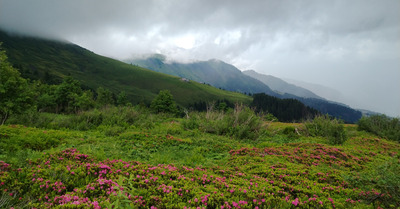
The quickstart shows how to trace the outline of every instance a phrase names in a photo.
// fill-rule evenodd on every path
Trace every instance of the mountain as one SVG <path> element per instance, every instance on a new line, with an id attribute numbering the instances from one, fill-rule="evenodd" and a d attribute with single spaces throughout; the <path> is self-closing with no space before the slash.
<path id="1" fill-rule="evenodd" d="M 341 92 L 338 91 L 329 87 L 324 86 L 319 84 L 315 84 L 301 81 L 290 79 L 282 78 L 282 80 L 295 85 L 309 90 L 326 99 L 332 101 L 343 101 L 344 99 L 344 97 Z"/>
<path id="2" fill-rule="evenodd" d="M 294 91 L 290 93 L 286 92 L 279 93 L 274 91 L 266 84 L 262 82 L 262 76 L 256 76 L 253 78 L 243 73 L 238 69 L 231 65 L 218 60 L 200 61 L 189 63 L 182 63 L 171 61 L 166 61 L 166 57 L 163 55 L 157 54 L 147 58 L 126 60 L 125 62 L 148 68 L 152 70 L 182 77 L 200 82 L 204 82 L 219 88 L 221 88 L 233 91 L 246 92 L 254 94 L 259 93 L 263 93 L 283 99 L 297 99 L 306 105 L 319 111 L 324 114 L 328 114 L 341 119 L 349 123 L 356 123 L 362 116 L 361 112 L 353 109 L 345 105 L 335 102 L 326 100 L 322 98 L 310 91 L 305 89 L 301 89 L 297 91 L 294 85 L 285 85 L 290 89 Z M 280 79 L 272 79 L 275 83 L 272 85 L 278 85 L 285 82 Z M 302 92 L 302 96 L 291 94 L 294 92 Z M 310 97 L 302 97 L 305 95 L 312 96 Z"/>
<path id="3" fill-rule="evenodd" d="M 265 75 L 251 71 L 245 71 L 244 74 L 249 74 L 255 78 L 271 86 L 279 87 L 283 90 L 285 87 L 292 92 L 288 93 L 285 93 L 279 96 L 281 98 L 292 99 L 296 99 L 298 100 L 307 106 L 315 109 L 324 114 L 328 114 L 332 116 L 343 120 L 348 123 L 355 123 L 360 119 L 362 115 L 361 111 L 353 109 L 347 105 L 338 102 L 332 101 L 327 100 L 318 96 L 312 92 L 306 89 L 290 84 L 286 82 L 281 79 L 271 76 Z M 296 93 L 300 94 L 304 96 L 296 95 Z"/>
<path id="4" fill-rule="evenodd" d="M 253 70 L 247 70 L 242 73 L 251 77 L 259 80 L 270 87 L 272 90 L 283 93 L 291 94 L 299 97 L 308 98 L 312 98 L 323 99 L 323 98 L 306 89 L 289 83 L 279 78 L 269 75 L 260 74 Z"/>
<path id="5" fill-rule="evenodd" d="M 4 43 L 0 46 L 5 49 L 10 62 L 15 67 L 20 70 L 23 77 L 33 80 L 40 80 L 43 82 L 56 84 L 61 82 L 65 76 L 71 76 L 75 79 L 81 82 L 84 88 L 89 89 L 96 89 L 99 87 L 107 88 L 117 95 L 120 91 L 125 91 L 129 100 L 134 104 L 143 102 L 147 104 L 158 94 L 160 90 L 166 89 L 170 90 L 178 104 L 182 106 L 188 106 L 196 102 L 207 102 L 219 100 L 226 100 L 232 102 L 242 102 L 247 104 L 251 103 L 252 98 L 243 94 L 225 91 L 207 85 L 192 81 L 188 82 L 184 81 L 177 77 L 156 72 L 143 68 L 127 64 L 123 62 L 98 55 L 81 47 L 74 44 L 58 41 L 21 36 L 11 35 L 5 32 L 0 31 L 0 42 Z"/>
<path id="6" fill-rule="evenodd" d="M 226 63 L 222 61 L 213 59 L 206 61 L 200 61 L 189 63 L 169 62 L 164 55 L 156 54 L 147 58 L 141 59 L 135 59 L 125 60 L 125 62 L 133 64 L 159 72 L 177 76 L 203 83 L 209 84 L 215 87 L 232 91 L 244 93 L 266 93 L 273 96 L 278 96 L 280 95 L 269 88 L 269 87 L 260 81 L 244 74 L 238 69 L 232 65 Z"/>

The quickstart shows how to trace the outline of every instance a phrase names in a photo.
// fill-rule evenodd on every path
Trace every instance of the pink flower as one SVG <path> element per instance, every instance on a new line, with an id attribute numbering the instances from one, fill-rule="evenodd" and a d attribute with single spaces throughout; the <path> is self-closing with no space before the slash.
<path id="1" fill-rule="evenodd" d="M 286 196 L 285 200 L 288 201 L 289 200 L 289 196 Z"/>
<path id="2" fill-rule="evenodd" d="M 293 202 L 292 200 L 292 204 L 296 206 L 299 204 L 299 201 L 297 197 Z"/>

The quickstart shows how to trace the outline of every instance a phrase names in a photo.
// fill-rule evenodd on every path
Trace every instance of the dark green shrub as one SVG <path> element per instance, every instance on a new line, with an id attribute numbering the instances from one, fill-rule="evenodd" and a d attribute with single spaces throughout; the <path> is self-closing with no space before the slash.
<path id="1" fill-rule="evenodd" d="M 342 144 L 347 140 L 347 136 L 343 123 L 339 120 L 330 118 L 329 115 L 322 115 L 316 117 L 311 121 L 306 122 L 305 124 L 308 134 L 312 136 L 319 136 L 326 137 L 331 144 L 336 145 Z"/>
<path id="2" fill-rule="evenodd" d="M 188 130 L 198 129 L 199 127 L 199 123 L 197 118 L 193 116 L 187 119 L 182 122 L 182 125 L 184 129 L 190 129 Z"/>
<path id="3" fill-rule="evenodd" d="M 167 113 L 178 114 L 178 109 L 176 105 L 172 95 L 169 90 L 161 90 L 157 96 L 151 103 L 150 108 L 156 112 L 157 113 Z"/>
<path id="4" fill-rule="evenodd" d="M 367 117 L 363 117 L 359 120 L 358 125 L 358 130 L 363 130 L 377 135 L 384 138 L 391 140 L 400 142 L 400 120 L 397 118 L 391 118 L 384 115 L 372 115 L 374 116 Z"/>
<path id="5" fill-rule="evenodd" d="M 292 126 L 287 126 L 289 127 L 285 127 L 282 131 L 282 135 L 283 134 L 290 138 L 298 138 L 299 136 L 300 135 L 296 132 L 296 128 Z"/>

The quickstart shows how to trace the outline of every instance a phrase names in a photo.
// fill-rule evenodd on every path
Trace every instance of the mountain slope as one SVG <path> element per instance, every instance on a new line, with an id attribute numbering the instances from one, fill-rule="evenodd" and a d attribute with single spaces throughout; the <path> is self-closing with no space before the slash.
<path id="1" fill-rule="evenodd" d="M 341 119 L 349 123 L 356 123 L 362 116 L 361 112 L 353 109 L 345 105 L 334 102 L 328 101 L 306 90 L 302 91 L 305 95 L 314 95 L 313 97 L 307 98 L 284 92 L 281 94 L 275 92 L 262 82 L 261 77 L 252 78 L 244 74 L 239 70 L 233 66 L 223 62 L 215 60 L 192 62 L 194 63 L 189 63 L 167 62 L 165 56 L 161 55 L 154 55 L 145 59 L 139 59 L 127 60 L 126 62 L 139 65 L 156 71 L 178 76 L 202 82 L 208 83 L 216 87 L 222 88 L 234 91 L 254 93 L 263 93 L 283 99 L 287 98 L 296 99 L 308 106 L 317 110 L 324 114 L 328 114 Z"/>
<path id="2" fill-rule="evenodd" d="M 223 62 L 218 60 L 199 61 L 191 63 L 166 62 L 165 56 L 157 54 L 144 59 L 138 59 L 126 60 L 127 63 L 137 64 L 138 65 L 155 71 L 177 76 L 200 82 L 206 83 L 218 88 L 245 93 L 266 93 L 273 96 L 278 96 L 278 94 L 272 90 L 266 85 L 260 81 L 243 74 L 241 71 L 232 65 Z"/>
<path id="3" fill-rule="evenodd" d="M 266 75 L 258 73 L 253 70 L 247 70 L 242 73 L 251 77 L 259 80 L 270 87 L 271 89 L 279 92 L 286 93 L 305 98 L 312 98 L 323 99 L 323 98 L 306 89 L 289 83 L 279 78 L 270 75 Z"/>
<path id="4" fill-rule="evenodd" d="M 133 103 L 148 103 L 157 95 L 160 90 L 166 89 L 170 90 L 178 104 L 183 106 L 187 106 L 196 102 L 223 100 L 225 99 L 232 102 L 237 101 L 250 104 L 252 98 L 242 94 L 225 91 L 206 85 L 195 82 L 186 82 L 182 81 L 177 77 L 164 74 L 128 64 L 112 59 L 98 55 L 74 44 L 28 37 L 16 36 L 12 36 L 4 32 L 0 31 L 0 42 L 3 42 L 2 46 L 6 51 L 9 60 L 15 67 L 19 69 L 24 77 L 43 81 L 49 83 L 60 83 L 65 76 L 71 76 L 81 82 L 84 87 L 91 89 L 95 89 L 101 86 L 108 89 L 117 94 L 121 91 L 126 91 L 129 100 Z"/>
<path id="5" fill-rule="evenodd" d="M 344 99 L 344 97 L 341 92 L 340 92 L 336 90 L 322 85 L 310 83 L 305 82 L 291 79 L 283 78 L 283 80 L 287 82 L 295 85 L 309 90 L 326 99 L 332 101 L 343 101 Z"/>

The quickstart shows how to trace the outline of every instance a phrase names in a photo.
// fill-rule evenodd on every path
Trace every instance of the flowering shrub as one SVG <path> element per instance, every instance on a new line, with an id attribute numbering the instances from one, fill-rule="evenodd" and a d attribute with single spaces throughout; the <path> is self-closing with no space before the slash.
<path id="1" fill-rule="evenodd" d="M 163 123 L 157 124 L 152 130 L 132 129 L 110 136 L 106 131 L 86 132 L 66 130 L 46 130 L 16 126 L 0 126 L 0 208 L 203 208 L 392 208 L 400 207 L 398 194 L 399 188 L 398 178 L 400 153 L 400 144 L 382 139 L 360 136 L 351 138 L 343 145 L 339 146 L 324 144 L 324 139 L 317 143 L 306 141 L 301 137 L 294 143 L 264 143 L 260 140 L 244 140 L 198 132 L 193 136 L 192 131 L 184 130 L 178 120 L 169 120 Z M 41 147 L 31 146 L 42 141 L 47 142 Z M 21 158 L 11 158 L 16 153 L 22 153 Z M 15 151 L 8 150 L 15 145 Z"/>
<path id="2" fill-rule="evenodd" d="M 344 172 L 360 171 L 366 168 L 371 159 L 377 155 L 383 157 L 391 155 L 391 148 L 379 154 L 364 150 L 343 149 L 321 144 L 308 144 L 294 143 L 278 147 L 260 148 L 243 148 L 229 151 L 231 156 L 228 164 L 214 167 L 190 167 L 167 164 L 151 165 L 135 161 L 109 160 L 99 161 L 74 149 L 68 149 L 54 153 L 44 153 L 42 158 L 30 161 L 26 168 L 18 169 L 4 162 L 0 161 L 0 194 L 3 200 L 7 200 L 0 207 L 9 207 L 24 204 L 29 207 L 38 208 L 49 208 L 61 206 L 65 208 L 109 208 L 113 206 L 122 207 L 145 208 L 284 208 L 292 207 L 311 208 L 342 208 L 365 207 L 372 202 L 377 206 L 381 205 L 381 200 L 389 194 L 382 192 L 378 189 L 363 190 L 352 186 L 340 175 Z M 376 198 L 371 202 L 371 194 Z M 164 139 L 174 143 L 172 139 Z M 174 140 L 181 143 L 185 141 Z"/>

